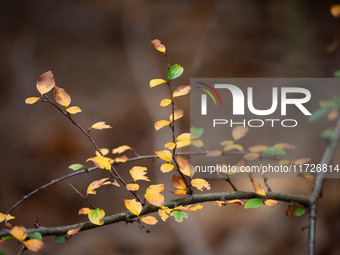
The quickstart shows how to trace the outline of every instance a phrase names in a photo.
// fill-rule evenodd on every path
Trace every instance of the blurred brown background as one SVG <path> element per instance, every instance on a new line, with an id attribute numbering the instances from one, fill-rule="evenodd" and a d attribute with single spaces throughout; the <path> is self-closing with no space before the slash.
<path id="1" fill-rule="evenodd" d="M 167 70 L 164 57 L 154 49 L 150 41 L 158 37 L 165 45 L 172 64 L 179 63 L 186 72 L 176 81 L 176 85 L 189 84 L 189 77 L 333 77 L 333 72 L 340 68 L 340 48 L 331 53 L 326 50 L 333 40 L 339 25 L 339 20 L 331 16 L 329 10 L 334 1 L 279 0 L 205 1 L 140 1 L 94 0 L 82 1 L 34 1 L 2 0 L 0 4 L 0 135 L 0 212 L 5 212 L 24 195 L 49 181 L 70 173 L 69 164 L 83 162 L 94 155 L 94 149 L 85 137 L 64 117 L 48 104 L 25 105 L 26 97 L 39 96 L 34 84 L 42 73 L 52 69 L 57 86 L 64 88 L 72 98 L 71 104 L 84 110 L 73 118 L 85 128 L 99 121 L 105 121 L 114 129 L 91 132 L 99 146 L 111 149 L 126 144 L 136 148 L 140 154 L 150 154 L 163 148 L 163 144 L 171 140 L 171 135 L 166 128 L 156 132 L 153 127 L 154 122 L 168 117 L 170 109 L 158 107 L 160 100 L 168 96 L 166 87 L 149 88 L 149 81 L 154 78 L 165 78 Z M 284 216 L 285 204 L 281 203 L 275 208 L 261 207 L 255 210 L 245 210 L 238 206 L 216 207 L 208 202 L 203 210 L 189 213 L 189 218 L 180 224 L 171 218 L 165 223 L 159 222 L 148 235 L 135 224 L 126 226 L 121 223 L 81 233 L 65 244 L 54 243 L 52 236 L 44 238 L 45 247 L 37 254 L 272 254 L 307 254 L 307 232 L 300 229 L 308 224 L 308 215 L 298 218 Z M 11 224 L 32 228 L 38 214 L 42 226 L 65 225 L 85 221 L 87 217 L 77 215 L 79 209 L 88 204 L 67 185 L 71 183 L 84 193 L 90 181 L 108 176 L 103 170 L 70 179 L 48 188 L 28 199 L 11 213 L 17 218 Z M 324 194 L 319 204 L 317 223 L 317 254 L 340 254 L 339 180 L 326 180 Z M 326 121 L 314 123 L 303 137 L 291 137 L 291 142 L 301 149 L 287 156 L 311 156 L 316 164 L 320 159 L 326 146 L 319 133 L 333 124 Z M 95 205 L 105 210 L 107 215 L 125 210 L 123 199 L 133 198 L 123 188 L 103 187 L 91 199 Z M 274 190 L 296 194 L 308 194 L 312 184 L 305 180 L 292 180 L 274 179 L 269 182 Z M 156 183 L 166 183 L 165 200 L 177 198 L 167 190 L 172 190 L 170 174 L 159 174 L 160 161 L 136 163 L 148 167 L 148 176 Z M 0 250 L 7 254 L 16 254 L 21 248 L 11 241 L 0 244 Z M 214 191 L 231 191 L 230 187 L 218 180 L 210 180 Z M 249 180 L 235 180 L 236 187 L 246 190 L 252 190 Z M 189 114 L 188 96 L 178 101 L 178 108 Z M 116 167 L 128 181 L 128 171 L 135 164 L 125 164 Z M 189 121 L 178 121 L 178 134 L 189 129 Z M 258 144 L 260 136 L 254 133 L 245 140 L 250 144 Z M 280 137 L 271 136 L 266 138 L 269 144 L 281 142 Z M 321 86 L 315 93 L 322 93 L 326 90 Z M 339 163 L 339 149 L 335 158 Z M 142 190 L 150 183 L 141 185 Z"/>

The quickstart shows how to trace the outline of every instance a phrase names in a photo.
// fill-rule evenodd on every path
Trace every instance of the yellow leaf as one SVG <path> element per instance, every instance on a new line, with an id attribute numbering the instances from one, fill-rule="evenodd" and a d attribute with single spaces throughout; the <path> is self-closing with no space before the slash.
<path id="1" fill-rule="evenodd" d="M 233 128 L 232 133 L 232 137 L 233 135 L 234 140 L 237 140 L 245 136 L 248 131 L 248 127 L 240 126 L 235 126 L 237 127 Z"/>
<path id="2" fill-rule="evenodd" d="M 93 157 L 86 160 L 86 162 L 88 161 L 92 161 L 96 166 L 102 169 L 104 169 L 111 170 L 111 166 L 110 162 L 106 157 L 100 156 L 95 156 L 97 157 Z"/>
<path id="3" fill-rule="evenodd" d="M 172 101 L 171 99 L 163 99 L 160 104 L 161 107 L 165 107 L 169 105 Z"/>
<path id="4" fill-rule="evenodd" d="M 65 110 L 71 114 L 75 114 L 81 112 L 81 109 L 79 107 L 76 106 L 70 107 Z"/>
<path id="5" fill-rule="evenodd" d="M 160 168 L 160 170 L 164 173 L 170 172 L 174 167 L 174 165 L 169 163 L 164 163 L 166 164 L 162 164 Z"/>
<path id="6" fill-rule="evenodd" d="M 171 162 L 172 160 L 172 155 L 170 151 L 166 150 L 161 150 L 163 151 L 155 151 L 155 153 L 158 157 L 167 162 Z"/>
<path id="7" fill-rule="evenodd" d="M 252 153 L 248 153 L 243 156 L 244 159 L 251 161 L 256 159 L 259 158 L 260 154 L 254 152 Z"/>
<path id="8" fill-rule="evenodd" d="M 266 194 L 264 190 L 261 186 L 260 183 L 255 180 L 251 177 L 250 179 L 256 193 L 260 195 L 265 196 Z"/>
<path id="9" fill-rule="evenodd" d="M 120 146 L 112 150 L 112 153 L 115 154 L 119 154 L 125 152 L 126 150 L 130 150 L 133 149 L 129 146 L 125 145 L 121 146 Z"/>
<path id="10" fill-rule="evenodd" d="M 337 119 L 338 115 L 338 111 L 337 110 L 333 110 L 329 112 L 328 115 L 328 119 L 329 121 L 333 121 L 333 120 Z"/>
<path id="11" fill-rule="evenodd" d="M 103 225 L 104 223 L 104 222 L 100 220 L 105 216 L 105 211 L 101 209 L 97 208 L 95 209 L 90 211 L 88 215 L 89 220 L 94 224 L 97 225 Z"/>
<path id="12" fill-rule="evenodd" d="M 190 207 L 191 206 L 191 205 L 187 207 L 189 207 L 191 208 L 189 208 L 189 211 L 195 211 L 199 210 L 203 208 L 203 206 L 199 204 L 198 204 L 193 207 Z"/>
<path id="13" fill-rule="evenodd" d="M 244 204 L 241 200 L 237 199 L 233 200 L 230 200 L 225 203 L 230 204 L 239 205 L 243 206 Z"/>
<path id="14" fill-rule="evenodd" d="M 280 165 L 287 165 L 291 163 L 289 160 L 281 160 L 277 163 Z"/>
<path id="15" fill-rule="evenodd" d="M 230 145 L 224 148 L 223 151 L 229 151 L 235 149 L 241 151 L 243 151 L 244 150 L 242 146 L 237 144 L 233 144 L 231 145 Z"/>
<path id="16" fill-rule="evenodd" d="M 207 188 L 205 189 L 209 190 L 211 189 L 210 185 L 207 181 L 203 179 L 198 178 L 196 179 L 192 179 L 191 184 L 192 186 L 197 188 L 198 190 L 203 191 L 203 188 Z"/>
<path id="17" fill-rule="evenodd" d="M 142 217 L 141 220 L 143 222 L 150 225 L 154 225 L 158 223 L 158 221 L 155 217 L 151 216 L 145 216 L 147 217 Z"/>
<path id="18" fill-rule="evenodd" d="M 220 143 L 222 146 L 227 147 L 235 143 L 233 142 L 235 141 L 230 140 L 226 140 Z"/>
<path id="19" fill-rule="evenodd" d="M 67 94 L 63 88 L 60 88 L 55 85 L 54 97 L 57 103 L 63 106 L 68 107 L 71 101 L 71 97 Z"/>
<path id="20" fill-rule="evenodd" d="M 24 241 L 25 240 L 27 236 L 26 232 L 26 228 L 20 226 L 16 226 L 12 228 L 9 233 L 18 240 L 20 241 Z"/>
<path id="21" fill-rule="evenodd" d="M 268 147 L 269 146 L 261 145 L 258 145 L 250 147 L 247 149 L 251 152 L 256 153 L 261 152 L 267 149 Z"/>
<path id="22" fill-rule="evenodd" d="M 176 141 L 188 141 L 196 139 L 198 139 L 198 136 L 196 134 L 190 133 L 183 133 L 179 135 L 176 139 Z"/>
<path id="23" fill-rule="evenodd" d="M 162 206 L 161 209 L 158 210 L 158 213 L 162 220 L 165 222 L 166 220 L 169 216 L 170 215 L 167 215 L 171 213 L 171 209 L 167 208 L 169 207 Z"/>
<path id="24" fill-rule="evenodd" d="M 131 191 L 135 191 L 139 190 L 139 185 L 137 184 L 131 183 L 133 184 L 128 184 L 126 187 L 127 190 Z"/>
<path id="25" fill-rule="evenodd" d="M 100 148 L 99 150 L 103 155 L 107 155 L 109 152 L 110 151 L 106 148 Z M 95 151 L 96 155 L 97 156 L 101 156 L 101 154 L 97 151 Z"/>
<path id="26" fill-rule="evenodd" d="M 215 151 L 211 151 L 206 154 L 207 157 L 216 157 L 221 155 L 222 153 L 222 152 L 218 150 L 213 150 Z"/>
<path id="27" fill-rule="evenodd" d="M 333 16 L 336 17 L 336 18 L 340 16 L 340 4 L 335 4 L 331 6 L 330 11 Z"/>
<path id="28" fill-rule="evenodd" d="M 106 182 L 109 178 L 105 178 L 98 180 L 94 181 L 89 185 L 87 190 L 86 197 L 90 194 L 96 194 L 95 188 L 96 189 L 104 185 L 112 184 L 111 183 L 110 181 Z"/>
<path id="29" fill-rule="evenodd" d="M 37 239 L 31 239 L 29 240 L 23 242 L 23 243 L 27 249 L 31 251 L 36 252 L 42 248 L 44 247 L 44 245 L 42 241 Z"/>
<path id="30" fill-rule="evenodd" d="M 174 120 L 180 119 L 179 118 L 183 117 L 183 111 L 181 110 L 176 110 L 174 113 L 174 117 L 175 115 Z M 172 120 L 173 122 L 173 115 L 171 114 L 169 118 L 171 122 Z"/>
<path id="31" fill-rule="evenodd" d="M 7 221 L 8 221 L 15 218 L 16 217 L 9 215 L 11 214 L 6 214 L 0 213 L 0 222 L 2 222 L 6 220 Z"/>
<path id="32" fill-rule="evenodd" d="M 150 181 L 148 177 L 145 176 L 147 169 L 146 167 L 136 166 L 134 166 L 130 171 L 130 173 L 132 177 L 135 180 L 133 181 L 141 180 Z"/>
<path id="33" fill-rule="evenodd" d="M 36 86 L 41 95 L 45 94 L 51 90 L 55 85 L 55 81 L 53 77 L 53 75 L 51 71 L 46 71 L 48 72 L 43 73 L 39 78 L 37 82 Z"/>
<path id="34" fill-rule="evenodd" d="M 312 160 L 310 159 L 312 158 L 301 158 L 295 161 L 294 162 L 293 164 L 298 165 L 302 165 Z"/>
<path id="35" fill-rule="evenodd" d="M 115 186 L 120 187 L 120 186 L 116 179 L 115 178 L 113 183 L 110 183 Z"/>
<path id="36" fill-rule="evenodd" d="M 91 211 L 91 209 L 87 208 L 83 208 L 79 210 L 78 214 L 82 214 L 86 215 L 90 213 Z"/>
<path id="37" fill-rule="evenodd" d="M 68 235 L 70 236 L 73 235 L 77 234 L 83 226 L 83 224 L 80 225 L 76 228 L 68 231 L 67 234 Z"/>
<path id="38" fill-rule="evenodd" d="M 176 142 L 176 148 L 179 148 L 177 149 L 182 148 L 188 146 L 192 143 L 191 142 L 190 140 L 182 140 L 184 141 L 180 141 Z"/>
<path id="39" fill-rule="evenodd" d="M 27 104 L 33 104 L 39 100 L 41 99 L 38 97 L 30 97 L 26 99 L 25 102 Z"/>
<path id="40" fill-rule="evenodd" d="M 97 129 L 99 130 L 113 128 L 109 125 L 106 125 L 105 122 L 101 121 L 103 122 L 98 122 L 92 125 L 90 129 Z"/>
<path id="41" fill-rule="evenodd" d="M 155 48 L 157 50 L 161 52 L 165 53 L 166 49 L 164 45 L 160 43 L 162 42 L 161 41 L 157 39 L 151 41 Z"/>
<path id="42" fill-rule="evenodd" d="M 127 209 L 132 213 L 137 216 L 139 216 L 142 210 L 142 204 L 134 199 L 128 200 L 124 199 L 124 202 Z"/>
<path id="43" fill-rule="evenodd" d="M 268 199 L 264 201 L 264 204 L 269 207 L 273 207 L 277 205 L 278 203 L 278 201 L 270 199 Z"/>
<path id="44" fill-rule="evenodd" d="M 156 185 L 150 185 L 146 191 L 145 197 L 148 202 L 152 204 L 160 207 L 163 205 L 164 201 L 164 196 L 159 193 L 163 191 L 164 191 L 164 184 L 160 184 Z"/>
<path id="45" fill-rule="evenodd" d="M 161 84 L 166 83 L 166 81 L 162 79 L 152 79 L 149 84 L 150 86 L 150 88 L 152 88 L 156 86 Z"/>
<path id="46" fill-rule="evenodd" d="M 194 147 L 199 147 L 200 148 L 204 146 L 204 144 L 202 140 L 193 140 L 191 141 L 192 145 L 196 146 Z"/>
<path id="47" fill-rule="evenodd" d="M 182 86 L 181 86 L 177 88 L 176 89 L 173 94 L 173 98 L 181 96 L 188 94 L 191 89 L 192 88 L 188 85 L 184 85 Z"/>
<path id="48" fill-rule="evenodd" d="M 186 190 L 184 189 L 186 189 L 186 185 L 184 181 L 181 177 L 173 175 L 172 180 L 172 184 L 175 188 L 180 189 Z"/>
<path id="49" fill-rule="evenodd" d="M 223 205 L 225 205 L 225 202 L 223 201 L 215 201 L 214 200 L 213 205 L 220 207 Z"/>
<path id="50" fill-rule="evenodd" d="M 179 169 L 182 173 L 183 174 L 187 176 L 190 176 L 190 164 L 188 160 L 181 158 L 183 157 L 177 156 L 177 158 L 176 158 L 179 168 Z"/>
<path id="51" fill-rule="evenodd" d="M 125 163 L 128 159 L 129 158 L 125 155 L 123 155 L 121 156 L 116 158 L 113 160 L 117 163 Z"/>
<path id="52" fill-rule="evenodd" d="M 170 143 L 167 143 L 164 145 L 165 149 L 172 150 L 175 148 L 176 144 L 172 142 L 168 142 Z"/>
<path id="53" fill-rule="evenodd" d="M 288 143 L 279 143 L 277 145 L 276 143 L 273 147 L 275 148 L 286 149 L 296 149 L 295 145 L 292 145 Z"/>
<path id="54" fill-rule="evenodd" d="M 178 196 L 183 196 L 187 194 L 186 190 L 177 190 L 173 191 L 168 191 Z"/>
<path id="55" fill-rule="evenodd" d="M 159 120 L 161 121 L 157 121 L 154 126 L 156 130 L 157 131 L 162 128 L 169 125 L 171 122 L 172 121 L 163 120 Z"/>

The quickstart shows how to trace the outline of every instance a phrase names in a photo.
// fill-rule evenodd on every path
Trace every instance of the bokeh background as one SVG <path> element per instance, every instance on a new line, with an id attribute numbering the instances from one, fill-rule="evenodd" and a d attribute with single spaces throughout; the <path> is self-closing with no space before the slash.
<path id="1" fill-rule="evenodd" d="M 161 99 L 168 97 L 167 87 L 149 88 L 149 81 L 154 78 L 165 78 L 167 70 L 164 56 L 154 49 L 150 41 L 158 37 L 165 45 L 172 64 L 179 63 L 186 71 L 176 82 L 176 86 L 189 84 L 190 77 L 333 77 L 333 72 L 340 68 L 340 49 L 335 48 L 332 52 L 327 51 L 337 33 L 340 22 L 328 12 L 334 1 L 288 0 L 196 1 L 134 0 L 36 1 L 2 0 L 0 7 L 0 212 L 5 212 L 24 195 L 52 180 L 70 173 L 69 164 L 84 163 L 87 158 L 94 156 L 94 149 L 87 139 L 63 116 L 50 105 L 40 103 L 28 106 L 23 102 L 27 97 L 39 96 L 34 84 L 42 73 L 52 69 L 57 86 L 64 88 L 72 99 L 71 105 L 80 107 L 83 111 L 73 118 L 85 128 L 99 121 L 106 121 L 114 129 L 91 132 L 100 147 L 112 149 L 124 144 L 133 146 L 142 156 L 163 148 L 163 143 L 171 141 L 170 131 L 165 128 L 156 132 L 153 127 L 155 121 L 168 118 L 170 109 L 157 106 Z M 220 208 L 206 202 L 204 210 L 189 213 L 189 218 L 178 224 L 171 217 L 166 223 L 160 222 L 151 228 L 150 235 L 133 224 L 120 223 L 80 233 L 65 244 L 54 243 L 52 236 L 44 238 L 45 247 L 37 254 L 272 254 L 307 254 L 307 230 L 301 231 L 308 223 L 308 214 L 297 218 L 284 216 L 286 204 L 281 203 L 274 208 L 261 207 L 253 211 L 230 205 Z M 42 226 L 57 226 L 86 221 L 87 217 L 77 215 L 79 209 L 88 204 L 69 187 L 70 183 L 84 193 L 90 182 L 107 176 L 107 172 L 101 170 L 69 179 L 46 189 L 29 198 L 11 213 L 17 218 L 11 223 L 31 228 L 38 217 Z M 323 198 L 318 203 L 316 254 L 340 254 L 339 183 L 338 179 L 326 179 Z M 312 157 L 313 162 L 318 163 L 326 146 L 320 135 L 321 131 L 335 124 L 324 119 L 307 127 L 303 135 L 293 136 L 287 141 L 295 144 L 299 149 L 286 157 Z M 90 199 L 96 206 L 104 209 L 107 215 L 125 211 L 123 200 L 133 198 L 122 188 L 104 186 Z M 313 183 L 300 179 L 274 179 L 269 182 L 273 190 L 295 194 L 308 194 Z M 160 162 L 141 161 L 137 164 L 149 167 L 148 176 L 155 183 L 166 183 L 165 200 L 176 198 L 171 191 L 171 174 L 161 174 L 159 170 Z M 266 136 L 252 132 L 244 141 L 244 146 L 265 143 L 269 145 L 282 141 L 279 134 Z M 16 254 L 21 248 L 11 241 L 0 244 L 0 250 L 7 254 Z M 214 191 L 231 191 L 230 187 L 219 180 L 210 180 Z M 189 97 L 181 97 L 176 107 L 184 110 L 185 116 L 189 116 Z M 234 182 L 239 189 L 253 190 L 248 179 L 239 179 Z M 129 181 L 128 171 L 134 164 L 117 165 L 120 173 Z M 184 118 L 177 125 L 177 133 L 188 131 L 189 120 Z M 314 92 L 327 96 L 327 89 L 321 86 Z M 339 149 L 334 161 L 339 163 Z M 133 157 L 132 153 L 127 151 L 126 156 Z M 146 188 L 148 184 L 141 184 L 141 189 Z M 317 104 L 310 107 L 317 109 Z"/>

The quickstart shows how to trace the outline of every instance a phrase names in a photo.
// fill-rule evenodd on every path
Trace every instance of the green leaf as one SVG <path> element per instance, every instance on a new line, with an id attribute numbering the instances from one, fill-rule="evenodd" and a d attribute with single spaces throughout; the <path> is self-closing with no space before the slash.
<path id="1" fill-rule="evenodd" d="M 168 74 L 168 79 L 171 80 L 177 78 L 182 75 L 183 71 L 183 69 L 180 65 L 176 64 L 174 65 L 169 69 Z"/>
<path id="2" fill-rule="evenodd" d="M 272 147 L 268 147 L 267 149 L 262 152 L 263 154 L 274 155 L 285 155 L 286 153 L 283 149 L 279 148 Z"/>
<path id="3" fill-rule="evenodd" d="M 340 76 L 340 69 L 339 69 L 335 71 L 334 71 L 333 75 L 335 76 L 333 77 L 339 78 Z"/>
<path id="4" fill-rule="evenodd" d="M 200 127 L 201 128 L 192 127 L 191 128 L 190 132 L 197 135 L 199 139 L 201 137 L 204 131 L 204 128 Z"/>
<path id="5" fill-rule="evenodd" d="M 331 110 L 328 108 L 320 108 L 318 109 L 312 113 L 312 115 L 308 117 L 308 122 L 310 123 L 315 121 L 319 119 L 328 113 Z"/>
<path id="6" fill-rule="evenodd" d="M 4 236 L 6 237 L 1 237 L 1 240 L 6 241 L 6 240 L 15 239 L 15 237 L 11 236 Z"/>
<path id="7" fill-rule="evenodd" d="M 75 171 L 80 169 L 85 167 L 81 164 L 73 164 L 69 166 L 69 168 Z"/>
<path id="8" fill-rule="evenodd" d="M 245 209 L 253 208 L 257 208 L 263 204 L 263 201 L 262 200 L 258 198 L 253 198 L 255 199 L 249 199 L 244 206 Z"/>
<path id="9" fill-rule="evenodd" d="M 319 103 L 320 107 L 334 107 L 335 105 L 335 101 L 333 100 L 321 100 Z"/>
<path id="10" fill-rule="evenodd" d="M 324 130 L 321 135 L 323 138 L 336 138 L 336 136 L 335 131 L 331 129 L 326 129 L 328 130 Z"/>
<path id="11" fill-rule="evenodd" d="M 64 235 L 57 235 L 56 237 L 55 235 L 54 241 L 58 242 L 59 243 L 64 243 L 68 241 L 67 238 L 66 240 Z"/>
<path id="12" fill-rule="evenodd" d="M 100 220 L 105 216 L 105 214 L 104 210 L 97 208 L 95 209 L 90 211 L 90 213 L 88 215 L 89 220 L 94 224 L 99 225 L 103 225 L 101 224 L 105 223 Z"/>
<path id="13" fill-rule="evenodd" d="M 304 214 L 305 213 L 305 209 L 301 207 L 295 209 L 295 214 L 296 216 L 300 216 Z"/>
<path id="14" fill-rule="evenodd" d="M 4 253 L 0 251 L 0 255 L 6 255 Z"/>
<path id="15" fill-rule="evenodd" d="M 29 233 L 28 232 L 27 237 L 37 239 L 41 241 L 42 240 L 42 236 L 39 232 L 35 232 L 33 233 Z"/>
<path id="16" fill-rule="evenodd" d="M 172 212 L 171 211 L 171 216 L 173 216 L 177 222 L 182 222 L 184 218 L 188 218 L 188 216 L 185 212 L 177 210 L 176 210 Z"/>

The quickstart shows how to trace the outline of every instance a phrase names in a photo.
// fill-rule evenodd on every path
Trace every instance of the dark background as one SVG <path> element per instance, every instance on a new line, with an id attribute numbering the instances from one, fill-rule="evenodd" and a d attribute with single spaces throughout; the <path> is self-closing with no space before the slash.
<path id="1" fill-rule="evenodd" d="M 327 51 L 339 27 L 339 20 L 330 15 L 329 10 L 334 1 L 279 0 L 205 1 L 118 1 L 114 0 L 90 1 L 30 1 L 2 0 L 0 4 L 0 164 L 0 212 L 5 212 L 24 195 L 52 180 L 70 173 L 69 164 L 84 163 L 87 158 L 94 156 L 94 149 L 87 139 L 64 117 L 48 104 L 25 105 L 24 100 L 28 97 L 39 95 L 35 87 L 36 81 L 42 73 L 52 69 L 57 86 L 64 88 L 72 99 L 71 105 L 80 107 L 83 111 L 73 118 L 85 128 L 99 121 L 105 121 L 114 129 L 91 132 L 100 147 L 112 149 L 125 144 L 132 146 L 141 154 L 151 154 L 156 150 L 162 150 L 165 142 L 171 141 L 171 133 L 165 128 L 156 132 L 153 127 L 155 121 L 169 117 L 169 108 L 159 108 L 159 102 L 168 96 L 166 86 L 149 89 L 149 81 L 154 78 L 166 78 L 167 66 L 163 55 L 154 49 L 150 41 L 158 37 L 165 45 L 172 64 L 179 63 L 186 71 L 173 85 L 187 85 L 191 77 L 333 77 L 333 72 L 340 68 L 340 48 L 331 53 Z M 308 223 L 308 215 L 297 218 L 284 216 L 285 204 L 281 203 L 275 208 L 262 207 L 248 210 L 231 205 L 219 209 L 208 202 L 201 211 L 188 213 L 189 217 L 179 224 L 171 218 L 165 223 L 159 222 L 148 235 L 135 224 L 126 226 L 120 223 L 81 233 L 65 244 L 54 243 L 52 236 L 44 238 L 45 247 L 38 254 L 250 254 L 307 254 L 307 230 L 301 231 Z M 69 187 L 69 182 L 84 193 L 90 182 L 107 176 L 107 172 L 101 170 L 59 183 L 29 198 L 11 213 L 17 218 L 11 224 L 32 228 L 38 214 L 42 226 L 57 226 L 86 221 L 87 217 L 77 215 L 79 209 L 86 206 L 86 202 Z M 318 205 L 316 254 L 340 254 L 339 240 L 340 234 L 338 180 L 329 178 L 325 181 L 324 196 Z M 299 149 L 297 155 L 309 156 L 318 163 L 326 146 L 320 135 L 314 135 L 335 124 L 324 120 L 310 125 L 303 136 L 291 138 Z M 91 194 L 91 201 L 108 215 L 126 210 L 122 199 L 132 199 L 131 194 L 120 188 L 107 186 L 98 190 L 96 197 Z M 271 179 L 270 184 L 274 190 L 296 194 L 308 194 L 312 184 L 302 179 Z M 165 197 L 167 201 L 176 197 L 166 191 L 171 190 L 171 174 L 162 175 L 159 170 L 160 162 L 145 162 L 136 163 L 148 167 L 148 176 L 155 183 L 165 183 Z M 245 138 L 244 142 L 254 145 L 266 141 L 267 146 L 282 141 L 280 137 L 262 137 L 254 133 Z M 16 254 L 20 248 L 11 240 L 0 245 L 0 250 L 8 254 Z M 218 180 L 210 180 L 214 191 L 231 191 L 230 187 Z M 178 99 L 178 107 L 189 117 L 188 96 Z M 248 179 L 235 180 L 238 189 L 253 190 Z M 124 164 L 116 168 L 129 181 L 128 171 L 135 164 Z M 178 133 L 188 131 L 189 121 L 184 119 L 177 124 Z M 326 90 L 321 84 L 317 94 Z M 335 161 L 340 162 L 338 149 Z M 141 189 L 146 188 L 148 184 L 141 184 Z M 286 155 L 294 158 L 295 154 Z"/>

